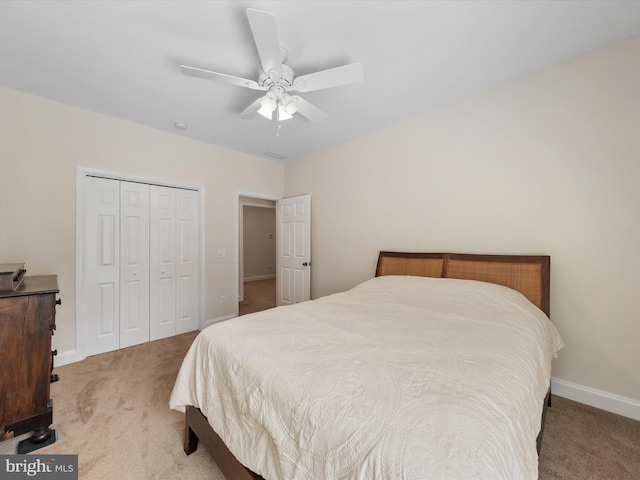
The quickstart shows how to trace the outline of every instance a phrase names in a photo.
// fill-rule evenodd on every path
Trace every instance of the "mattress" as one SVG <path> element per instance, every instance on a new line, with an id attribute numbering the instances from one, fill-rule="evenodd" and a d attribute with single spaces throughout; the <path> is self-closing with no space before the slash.
<path id="1" fill-rule="evenodd" d="M 170 408 L 183 411 L 188 404 L 199 408 L 233 454 L 245 466 L 269 480 L 284 479 L 508 479 L 537 479 L 536 438 L 539 432 L 543 403 L 550 381 L 551 360 L 565 343 L 546 315 L 515 290 L 493 284 L 467 280 L 402 276 L 381 276 L 365 282 L 348 291 L 307 302 L 243 316 L 208 327 L 198 335 L 184 359 L 170 399 Z"/>

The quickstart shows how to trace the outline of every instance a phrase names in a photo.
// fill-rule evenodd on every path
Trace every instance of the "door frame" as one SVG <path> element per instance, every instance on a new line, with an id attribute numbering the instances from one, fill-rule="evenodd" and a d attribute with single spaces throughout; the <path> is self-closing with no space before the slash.
<path id="1" fill-rule="evenodd" d="M 235 257 L 237 261 L 235 264 L 235 277 L 237 280 L 234 293 L 235 303 L 235 316 L 237 317 L 239 313 L 239 302 L 243 300 L 243 283 L 244 279 L 243 270 L 243 213 L 240 207 L 245 205 L 257 207 L 272 208 L 258 202 L 263 200 L 276 202 L 283 198 L 279 196 L 268 195 L 236 191 L 235 209 L 236 227 Z M 247 202 L 241 203 L 240 197 L 245 197 L 257 201 L 254 203 Z M 276 272 L 276 282 L 277 280 L 277 270 Z"/>
<path id="2" fill-rule="evenodd" d="M 192 190 L 198 192 L 200 230 L 199 239 L 199 251 L 200 259 L 199 272 L 200 284 L 198 312 L 198 325 L 201 330 L 204 326 L 205 298 L 206 285 L 205 268 L 205 238 L 204 185 L 200 184 L 133 174 L 103 170 L 89 167 L 76 166 L 76 217 L 75 221 L 76 235 L 75 251 L 76 255 L 75 282 L 75 320 L 76 336 L 75 351 L 70 355 L 65 357 L 65 363 L 80 361 L 86 358 L 85 331 L 84 322 L 81 321 L 83 315 L 81 298 L 83 293 L 82 288 L 84 280 L 83 268 L 84 248 L 84 199 L 86 188 L 86 177 L 93 177 L 106 178 L 121 181 L 125 181 Z"/>

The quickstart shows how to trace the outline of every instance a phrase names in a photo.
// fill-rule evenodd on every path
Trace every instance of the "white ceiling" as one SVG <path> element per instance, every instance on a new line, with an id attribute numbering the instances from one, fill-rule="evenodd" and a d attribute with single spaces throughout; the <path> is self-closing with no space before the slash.
<path id="1" fill-rule="evenodd" d="M 442 105 L 640 34 L 640 1 L 477 1 L 51 1 L 1 1 L 0 6 L 0 85 L 86 109 L 254 155 L 275 152 L 289 160 L 403 120 Z M 297 115 L 276 130 L 276 123 L 259 116 L 246 121 L 237 115 L 263 92 L 182 75 L 177 65 L 185 64 L 256 80 L 259 60 L 245 12 L 248 7 L 272 12 L 277 18 L 280 42 L 290 52 L 287 63 L 299 75 L 354 62 L 363 62 L 365 82 L 302 95 L 329 114 L 329 118 L 317 125 Z M 185 132 L 174 129 L 175 121 L 189 125 Z"/>

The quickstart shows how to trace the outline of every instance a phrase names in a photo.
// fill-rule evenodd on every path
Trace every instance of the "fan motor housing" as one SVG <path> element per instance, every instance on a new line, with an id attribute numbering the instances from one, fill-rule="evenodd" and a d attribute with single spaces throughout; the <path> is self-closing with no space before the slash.
<path id="1" fill-rule="evenodd" d="M 273 70 L 268 73 L 264 72 L 261 68 L 259 78 L 259 84 L 266 89 L 269 89 L 274 86 L 283 88 L 285 91 L 293 85 L 294 71 L 288 66 L 282 63 L 282 76 Z"/>

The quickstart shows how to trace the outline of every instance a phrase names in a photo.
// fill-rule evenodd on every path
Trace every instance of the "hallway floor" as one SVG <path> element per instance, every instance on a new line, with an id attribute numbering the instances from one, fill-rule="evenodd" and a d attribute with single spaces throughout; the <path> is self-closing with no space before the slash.
<path id="1" fill-rule="evenodd" d="M 239 315 L 252 313 L 272 308 L 276 306 L 276 278 L 272 279 L 253 281 L 244 283 L 244 301 L 239 302 Z"/>

